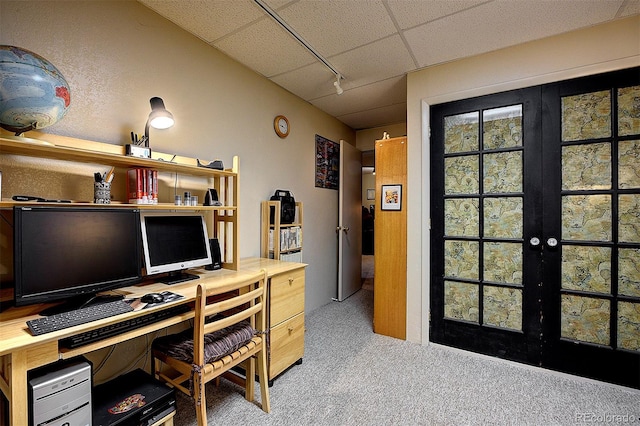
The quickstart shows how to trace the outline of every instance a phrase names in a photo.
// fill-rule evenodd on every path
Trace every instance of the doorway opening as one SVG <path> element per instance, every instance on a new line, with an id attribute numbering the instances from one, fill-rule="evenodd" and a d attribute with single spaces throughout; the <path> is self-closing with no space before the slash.
<path id="1" fill-rule="evenodd" d="M 362 285 L 363 289 L 373 291 L 374 269 L 374 246 L 375 194 L 375 150 L 362 151 L 362 210 L 363 214 L 362 227 Z"/>

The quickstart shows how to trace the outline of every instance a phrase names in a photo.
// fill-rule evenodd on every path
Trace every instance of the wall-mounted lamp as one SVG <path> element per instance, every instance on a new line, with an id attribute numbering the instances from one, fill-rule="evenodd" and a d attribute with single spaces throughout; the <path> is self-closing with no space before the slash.
<path id="1" fill-rule="evenodd" d="M 342 77 L 339 73 L 337 74 L 336 75 L 336 80 L 334 83 L 335 88 L 336 86 L 336 91 L 337 95 L 341 95 L 343 92 L 343 90 L 340 85 L 340 81 L 342 78 Z"/>
<path id="2" fill-rule="evenodd" d="M 145 147 L 149 147 L 149 126 L 158 129 L 166 129 L 174 125 L 174 120 L 172 114 L 166 110 L 163 100 L 158 97 L 152 97 L 150 100 L 152 110 L 145 125 Z"/>

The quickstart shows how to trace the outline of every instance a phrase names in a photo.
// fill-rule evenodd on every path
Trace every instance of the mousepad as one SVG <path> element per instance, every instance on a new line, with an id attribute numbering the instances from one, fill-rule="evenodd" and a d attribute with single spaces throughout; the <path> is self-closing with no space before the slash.
<path id="1" fill-rule="evenodd" d="M 135 311 L 161 305 L 174 301 L 179 300 L 184 298 L 184 296 L 168 291 L 164 291 L 159 293 L 163 295 L 164 299 L 161 303 L 145 303 L 140 300 L 140 298 L 133 299 L 129 302 Z"/>

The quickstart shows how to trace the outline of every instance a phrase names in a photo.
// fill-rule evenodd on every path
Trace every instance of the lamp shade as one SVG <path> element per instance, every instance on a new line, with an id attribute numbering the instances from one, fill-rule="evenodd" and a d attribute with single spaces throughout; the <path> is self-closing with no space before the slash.
<path id="1" fill-rule="evenodd" d="M 149 125 L 157 129 L 166 129 L 174 125 L 174 121 L 173 117 L 170 112 L 166 110 L 164 103 L 162 99 L 158 97 L 154 97 L 150 99 L 152 111 L 149 115 L 148 121 Z"/>

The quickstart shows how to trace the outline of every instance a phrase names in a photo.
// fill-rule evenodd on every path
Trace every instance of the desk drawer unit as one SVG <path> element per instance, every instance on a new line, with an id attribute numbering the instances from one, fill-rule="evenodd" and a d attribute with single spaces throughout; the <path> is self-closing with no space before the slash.
<path id="1" fill-rule="evenodd" d="M 303 267 L 272 276 L 269 281 L 269 308 L 268 321 L 270 333 L 269 338 L 269 349 L 268 376 L 270 381 L 293 364 L 301 360 L 304 354 L 304 304 L 305 282 L 305 271 Z"/>
<path id="2" fill-rule="evenodd" d="M 290 366 L 300 360 L 301 360 L 304 354 L 304 313 L 301 313 L 271 329 L 270 334 L 270 357 L 268 371 L 268 375 L 270 379 L 280 374 Z"/>
<path id="3" fill-rule="evenodd" d="M 273 276 L 270 281 L 269 295 L 270 301 L 270 327 L 274 327 L 280 323 L 304 311 L 304 296 L 305 274 L 304 268 Z"/>

